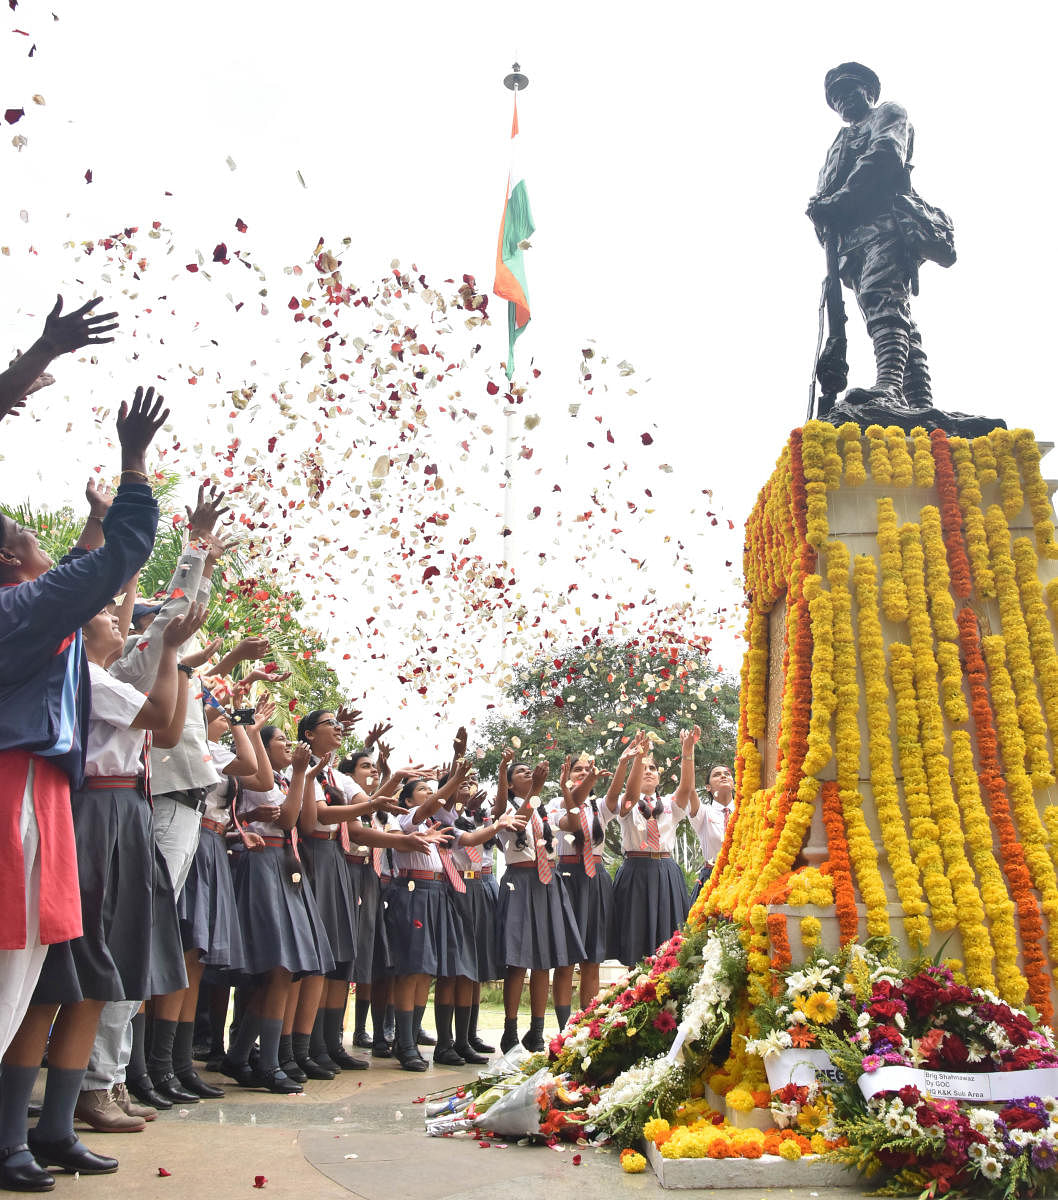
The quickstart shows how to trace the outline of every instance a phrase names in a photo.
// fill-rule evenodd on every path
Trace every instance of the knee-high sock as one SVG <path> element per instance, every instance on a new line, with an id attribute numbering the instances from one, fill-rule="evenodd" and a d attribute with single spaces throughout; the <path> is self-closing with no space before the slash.
<path id="1" fill-rule="evenodd" d="M 263 1072 L 270 1072 L 280 1068 L 278 1053 L 283 1021 L 279 1018 L 273 1019 L 261 1019 L 260 1024 L 260 1048 L 259 1069 Z"/>
<path id="2" fill-rule="evenodd" d="M 323 1026 L 323 1038 L 325 1047 L 328 1052 L 335 1051 L 342 1049 L 341 1023 L 344 1009 L 337 1007 L 321 1009 Z"/>
<path id="3" fill-rule="evenodd" d="M 324 1009 L 319 1008 L 316 1013 L 311 1033 L 309 1053 L 314 1059 L 326 1053 L 327 1046 L 324 1031 Z"/>
<path id="4" fill-rule="evenodd" d="M 413 1011 L 397 1009 L 396 1014 L 396 1027 L 398 1052 L 406 1054 L 417 1053 L 416 1046 L 415 1020 Z"/>
<path id="5" fill-rule="evenodd" d="M 251 1051 L 260 1031 L 261 1022 L 257 1016 L 248 1011 L 244 1011 L 238 1026 L 235 1037 L 230 1044 L 228 1055 L 232 1062 L 241 1063 L 247 1063 Z"/>
<path id="6" fill-rule="evenodd" d="M 173 1048 L 178 1022 L 156 1018 L 152 1021 L 150 1044 L 147 1060 L 148 1073 L 154 1082 L 159 1082 L 166 1076 L 173 1073 Z"/>
<path id="7" fill-rule="evenodd" d="M 440 1004 L 435 1001 L 434 1010 L 436 1035 L 438 1048 L 449 1047 L 452 1043 L 452 1033 L 453 1005 Z"/>
<path id="8" fill-rule="evenodd" d="M 358 1036 L 366 1032 L 366 1027 L 368 1015 L 372 1007 L 372 1003 L 370 999 L 364 999 L 357 993 L 355 997 L 354 1009 L 355 1015 L 355 1023 L 354 1036 Z"/>
<path id="9" fill-rule="evenodd" d="M 387 1005 L 384 989 L 381 985 L 376 990 L 381 994 L 377 996 L 373 994 L 370 1004 L 373 1035 L 373 1039 L 377 1044 L 386 1041 L 385 1032 Z"/>
<path id="10" fill-rule="evenodd" d="M 455 1044 L 457 1049 L 464 1046 L 468 1046 L 469 1030 L 472 1010 L 470 1006 L 456 1006 L 454 1010 L 455 1032 Z"/>
<path id="11" fill-rule="evenodd" d="M 41 1115 L 36 1128 L 36 1134 L 42 1141 L 57 1141 L 68 1138 L 74 1134 L 73 1121 L 74 1111 L 80 1092 L 80 1086 L 86 1069 L 63 1069 L 51 1067 L 47 1072 L 47 1079 Z"/>
<path id="12" fill-rule="evenodd" d="M 27 1132 L 27 1109 L 39 1071 L 39 1066 L 26 1067 L 11 1065 L 0 1066 L 0 1147 L 9 1147 L 25 1144 Z M 6 1160 L 7 1165 L 14 1167 L 28 1165 L 33 1159 L 28 1150 L 23 1150 L 9 1156 Z"/>
<path id="13" fill-rule="evenodd" d="M 177 1024 L 172 1053 L 173 1072 L 178 1075 L 193 1070 L 193 1049 L 195 1029 L 195 1021 L 181 1021 Z"/>

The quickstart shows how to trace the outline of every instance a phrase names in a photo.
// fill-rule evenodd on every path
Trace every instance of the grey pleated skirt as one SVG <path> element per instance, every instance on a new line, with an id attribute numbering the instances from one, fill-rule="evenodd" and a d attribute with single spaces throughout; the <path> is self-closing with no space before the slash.
<path id="1" fill-rule="evenodd" d="M 445 881 L 395 878 L 385 894 L 385 920 L 392 961 L 392 975 L 424 974 L 435 977 L 471 976 L 472 963 L 463 946 L 462 928 L 453 899 L 452 889 Z"/>
<path id="2" fill-rule="evenodd" d="M 607 941 L 608 956 L 630 967 L 652 953 L 683 924 L 689 911 L 689 899 L 683 872 L 672 858 L 653 859 L 626 856 L 615 878 Z"/>
<path id="3" fill-rule="evenodd" d="M 595 875 L 588 877 L 582 859 L 574 863 L 559 863 L 559 873 L 570 902 L 585 951 L 584 962 L 599 963 L 607 959 L 607 943 L 610 914 L 613 898 L 613 882 L 601 861 L 595 861 Z"/>
<path id="4" fill-rule="evenodd" d="M 307 869 L 317 907 L 326 932 L 335 966 L 328 974 L 331 979 L 352 980 L 359 921 L 357 897 L 354 892 L 340 841 L 336 839 L 329 840 L 306 837 L 299 841 L 301 857 Z"/>
<path id="5" fill-rule="evenodd" d="M 347 868 L 353 893 L 358 903 L 358 924 L 352 978 L 357 984 L 370 984 L 374 979 L 384 977 L 388 971 L 390 960 L 385 924 L 383 919 L 380 881 L 370 861 L 364 863 L 347 861 Z"/>
<path id="6" fill-rule="evenodd" d="M 549 969 L 585 961 L 585 953 L 569 898 L 558 873 L 545 885 L 540 881 L 535 864 L 527 868 L 509 867 L 500 882 L 496 917 L 497 929 L 497 958 L 504 966 L 531 969 Z"/>
<path id="7" fill-rule="evenodd" d="M 496 924 L 495 915 L 496 901 L 484 878 L 480 877 L 465 881 L 466 890 L 464 894 L 453 890 L 452 895 L 461 928 L 462 944 L 466 956 L 474 968 L 469 974 L 469 978 L 481 982 L 497 979 L 503 973 L 496 956 Z"/>
<path id="8" fill-rule="evenodd" d="M 284 846 L 266 846 L 237 854 L 234 881 L 236 903 L 246 954 L 245 973 L 254 976 L 266 973 L 277 967 L 285 967 L 296 979 L 308 975 L 325 974 L 335 968 L 325 928 L 319 914 L 310 884 L 302 871 L 300 884 L 294 885 L 287 871 Z"/>
<path id="9" fill-rule="evenodd" d="M 155 862 L 151 807 L 143 794 L 133 787 L 76 790 L 71 799 L 82 914 L 82 937 L 50 946 L 31 1003 L 73 1004 L 84 1000 L 141 1000 L 148 997 Z"/>
<path id="10" fill-rule="evenodd" d="M 245 965 L 245 951 L 239 922 L 226 839 L 222 834 L 203 827 L 198 848 L 177 904 L 184 950 L 198 949 L 203 963 L 212 968 L 241 971 Z"/>

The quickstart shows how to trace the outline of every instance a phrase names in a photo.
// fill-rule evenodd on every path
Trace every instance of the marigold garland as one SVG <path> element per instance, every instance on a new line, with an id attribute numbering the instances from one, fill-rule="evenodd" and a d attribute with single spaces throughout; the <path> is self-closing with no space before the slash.
<path id="1" fill-rule="evenodd" d="M 839 927 L 840 943 L 844 945 L 857 939 L 859 930 L 859 918 L 851 872 L 850 856 L 837 781 L 825 781 L 822 787 L 823 819 L 827 837 L 829 865 L 833 882 L 836 915 Z"/>
<path id="2" fill-rule="evenodd" d="M 877 581 L 874 561 L 866 556 L 856 556 L 853 575 L 858 609 L 860 662 L 865 685 L 871 784 L 883 842 L 885 846 L 895 886 L 903 908 L 905 933 L 912 948 L 925 948 L 930 935 L 918 869 L 913 861 L 899 801 L 892 761 L 889 725 L 889 691 L 886 681 L 884 646 L 877 606 Z"/>
<path id="3" fill-rule="evenodd" d="M 1048 487 L 1041 473 L 1039 448 L 1034 435 L 1030 430 L 1018 429 L 1013 434 L 1014 450 L 1020 471 L 1024 490 L 1031 512 L 1037 548 L 1041 556 L 1052 559 L 1058 557 L 1058 545 L 1055 538 L 1054 513 Z"/>
<path id="4" fill-rule="evenodd" d="M 836 703 L 833 675 L 833 614 L 830 594 L 822 588 L 822 579 L 817 575 L 811 575 L 804 581 L 803 590 L 809 605 L 813 648 L 811 668 L 811 712 L 807 751 L 801 768 L 806 776 L 817 776 L 832 758 L 831 721 Z"/>
<path id="5" fill-rule="evenodd" d="M 882 609 L 887 619 L 895 623 L 901 623 L 907 620 L 908 604 L 903 575 L 898 523 L 892 497 L 884 496 L 877 499 L 877 538 L 880 550 L 879 558 L 881 570 L 881 595 Z"/>
<path id="6" fill-rule="evenodd" d="M 1010 520 L 1019 513 L 1024 504 L 1024 499 L 1017 462 L 1014 455 L 1013 435 L 1009 430 L 997 428 L 988 435 L 994 452 L 999 481 L 1001 507 L 1006 517 Z"/>
<path id="7" fill-rule="evenodd" d="M 922 549 L 925 561 L 929 612 L 936 641 L 936 656 L 941 674 L 941 700 L 945 714 L 952 723 L 968 721 L 969 713 L 962 687 L 962 672 L 958 649 L 958 628 L 955 621 L 955 605 L 952 597 L 946 546 L 939 509 L 929 505 L 923 507 L 920 515 L 921 523 Z"/>
<path id="8" fill-rule="evenodd" d="M 971 712 L 975 729 L 980 781 L 988 798 L 988 809 L 992 825 L 998 837 L 1001 862 L 1017 912 L 1025 976 L 1028 982 L 1030 1000 L 1048 1024 L 1053 1016 L 1047 958 L 1042 948 L 1044 933 L 1040 910 L 1032 888 L 1032 880 L 1023 849 L 1012 819 L 1010 805 L 998 755 L 998 743 L 977 619 L 972 610 L 965 608 L 957 616 L 960 632 L 960 643 L 971 694 Z"/>
<path id="9" fill-rule="evenodd" d="M 1044 714 L 1053 744 L 1058 745 L 1058 655 L 1043 598 L 1043 589 L 1037 571 L 1037 556 L 1029 539 L 1024 537 L 1014 540 L 1013 551 L 1016 579 L 1035 673 L 1042 697 Z"/>
<path id="10" fill-rule="evenodd" d="M 952 590 L 958 599 L 966 599 L 970 596 L 972 586 L 969 563 L 962 537 L 962 518 L 951 450 L 946 433 L 936 429 L 929 436 L 936 472 L 937 489 L 940 497 L 940 513 Z"/>
<path id="11" fill-rule="evenodd" d="M 885 428 L 886 443 L 889 453 L 892 485 L 899 487 L 907 487 L 912 484 L 914 477 L 913 461 L 907 447 L 907 436 L 902 428 L 894 425 Z"/>
<path id="12" fill-rule="evenodd" d="M 915 426 L 910 433 L 912 450 L 914 485 L 920 487 L 932 487 L 935 480 L 935 467 L 930 436 L 922 426 Z"/>
<path id="13" fill-rule="evenodd" d="M 979 479 L 982 484 L 995 483 L 998 477 L 996 458 L 988 435 L 981 435 L 974 438 L 972 442 L 972 450 L 974 465 Z"/>
<path id="14" fill-rule="evenodd" d="M 1027 628 L 1012 555 L 1009 529 L 1002 508 L 993 504 L 987 511 L 985 520 L 1008 665 L 1016 698 L 1016 707 L 1007 715 L 1019 728 L 1019 736 L 1023 736 L 1027 756 L 1026 761 L 1034 786 L 1040 788 L 1055 783 L 1047 742 L 1046 725 L 1039 702 Z M 1004 757 L 1009 770 L 1010 764 L 1006 753 Z M 1005 715 L 1000 708 L 998 716 Z"/>
<path id="15" fill-rule="evenodd" d="M 981 597 L 991 598 L 995 596 L 995 584 L 989 561 L 988 546 L 983 513 L 981 509 L 982 495 L 968 444 L 964 438 L 952 437 L 948 440 L 956 473 L 959 501 L 965 529 L 965 547 L 971 567 L 975 588 Z"/>
<path id="16" fill-rule="evenodd" d="M 892 471 L 885 431 L 880 425 L 871 425 L 865 431 L 868 448 L 868 459 L 871 477 L 876 484 L 889 485 L 892 481 Z"/>
<path id="17" fill-rule="evenodd" d="M 844 461 L 844 482 L 851 487 L 861 486 L 866 480 L 867 476 L 863 459 L 860 427 L 854 422 L 846 422 L 837 430 Z"/>

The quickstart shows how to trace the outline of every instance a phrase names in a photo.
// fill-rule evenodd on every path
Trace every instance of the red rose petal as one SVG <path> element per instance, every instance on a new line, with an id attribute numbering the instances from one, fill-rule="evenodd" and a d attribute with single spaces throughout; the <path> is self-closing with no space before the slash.
<path id="1" fill-rule="evenodd" d="M 268 1181 L 266 1176 L 261 1175 L 255 1176 L 253 1186 L 259 1189 L 264 1187 Z"/>
<path id="2" fill-rule="evenodd" d="M 582 1160 L 582 1156 L 578 1153 L 572 1156 L 572 1164 L 575 1166 L 579 1166 Z"/>
<path id="3" fill-rule="evenodd" d="M 163 1167 L 158 1167 L 157 1172 L 159 1177 L 171 1177 L 171 1172 Z"/>
<path id="4" fill-rule="evenodd" d="M 420 929 L 423 927 L 423 923 L 416 919 L 412 922 L 414 928 Z"/>

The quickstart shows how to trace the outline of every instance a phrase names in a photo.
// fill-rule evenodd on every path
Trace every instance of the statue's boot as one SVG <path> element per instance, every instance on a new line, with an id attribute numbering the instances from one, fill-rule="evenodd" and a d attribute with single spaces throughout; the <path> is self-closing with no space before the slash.
<path id="1" fill-rule="evenodd" d="M 920 333 L 916 325 L 912 325 L 909 337 L 909 350 L 903 378 L 903 395 L 909 407 L 913 410 L 930 410 L 933 403 L 929 371 Z"/>
<path id="2" fill-rule="evenodd" d="M 874 387 L 869 389 L 860 388 L 850 389 L 842 400 L 845 406 L 868 406 L 875 409 L 907 412 L 908 408 L 903 389 L 905 373 L 909 358 L 910 340 L 908 329 L 900 325 L 886 324 L 877 327 L 871 332 L 875 352 L 877 376 Z"/>

